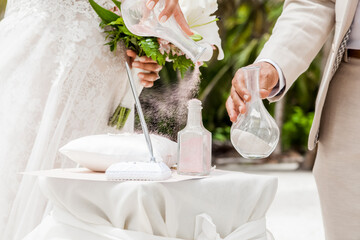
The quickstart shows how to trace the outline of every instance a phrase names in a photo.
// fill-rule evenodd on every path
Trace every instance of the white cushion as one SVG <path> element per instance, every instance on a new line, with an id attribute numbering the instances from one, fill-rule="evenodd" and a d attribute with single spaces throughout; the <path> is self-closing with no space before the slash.
<path id="1" fill-rule="evenodd" d="M 145 138 L 143 134 L 127 133 L 122 134 L 109 134 L 88 136 L 73 140 L 61 148 L 59 151 L 70 159 L 91 170 L 104 172 L 110 165 L 119 162 L 141 162 L 150 161 L 150 155 Z M 157 162 L 163 162 L 170 167 L 176 163 L 177 155 L 177 144 L 167 138 L 151 134 L 151 138 L 153 146 L 154 155 Z"/>

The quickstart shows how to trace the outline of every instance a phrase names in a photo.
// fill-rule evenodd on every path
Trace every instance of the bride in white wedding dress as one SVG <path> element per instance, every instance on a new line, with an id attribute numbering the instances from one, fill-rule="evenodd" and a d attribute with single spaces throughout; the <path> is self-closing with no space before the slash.
<path id="1" fill-rule="evenodd" d="M 115 56 L 104 44 L 104 37 L 99 26 L 99 19 L 86 0 L 9 0 L 4 19 L 0 23 L 0 188 L 0 238 L 5 240 L 20 239 L 40 222 L 46 207 L 46 201 L 42 196 L 36 183 L 36 178 L 17 174 L 21 172 L 48 169 L 68 164 L 64 158 L 58 154 L 58 149 L 72 139 L 87 135 L 115 131 L 106 126 L 108 119 L 125 94 L 128 82 L 124 68 L 125 50 L 120 48 Z M 154 70 L 145 76 L 144 85 L 151 86 L 158 76 L 159 66 L 150 62 L 146 70 Z M 99 5 L 113 7 L 111 0 L 98 0 Z M 130 119 L 124 130 L 133 131 Z"/>

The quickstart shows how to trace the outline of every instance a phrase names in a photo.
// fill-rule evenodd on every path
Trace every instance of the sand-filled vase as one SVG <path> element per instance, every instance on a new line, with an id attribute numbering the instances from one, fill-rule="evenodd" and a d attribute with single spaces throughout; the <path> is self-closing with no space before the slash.
<path id="1" fill-rule="evenodd" d="M 279 140 L 279 129 L 275 121 L 265 108 L 259 93 L 259 73 L 260 67 L 253 66 L 242 68 L 244 74 L 246 87 L 249 91 L 251 96 L 251 100 L 245 104 L 247 110 L 245 114 L 239 114 L 236 122 L 231 126 L 231 141 L 236 150 L 245 158 L 252 159 L 266 158 L 273 152 Z"/>

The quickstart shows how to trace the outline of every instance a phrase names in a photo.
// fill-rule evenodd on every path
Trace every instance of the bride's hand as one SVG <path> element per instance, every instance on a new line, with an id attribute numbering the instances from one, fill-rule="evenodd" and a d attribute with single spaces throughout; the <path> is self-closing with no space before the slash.
<path id="1" fill-rule="evenodd" d="M 184 32 L 190 36 L 194 34 L 193 33 L 190 28 L 181 10 L 178 0 L 165 0 L 165 6 L 163 10 L 160 14 L 159 17 L 159 21 L 164 23 L 165 22 L 169 19 L 171 15 L 173 15 L 175 19 Z M 146 4 L 146 5 L 149 9 L 153 9 L 158 2 L 160 0 L 148 0 Z"/>
<path id="2" fill-rule="evenodd" d="M 141 83 L 144 87 L 149 88 L 153 86 L 155 81 L 160 78 L 159 77 L 159 72 L 162 68 L 162 66 L 158 65 L 154 60 L 148 57 L 144 56 L 139 58 L 139 61 L 134 61 L 136 57 L 137 56 L 135 52 L 131 50 L 127 50 L 126 52 L 127 54 L 130 58 L 131 65 L 132 67 L 141 69 L 147 71 L 149 71 L 149 73 L 138 73 L 138 76 L 141 81 Z"/>

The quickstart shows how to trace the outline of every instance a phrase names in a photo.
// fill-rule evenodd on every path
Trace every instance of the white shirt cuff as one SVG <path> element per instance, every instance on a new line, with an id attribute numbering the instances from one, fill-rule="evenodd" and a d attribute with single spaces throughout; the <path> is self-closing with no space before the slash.
<path id="1" fill-rule="evenodd" d="M 281 69 L 275 62 L 270 59 L 261 59 L 256 62 L 265 62 L 269 63 L 274 66 L 278 73 L 279 79 L 278 84 L 273 88 L 271 92 L 267 98 L 271 98 L 277 96 L 285 87 L 285 83 L 286 85 L 285 79 L 283 73 Z"/>

